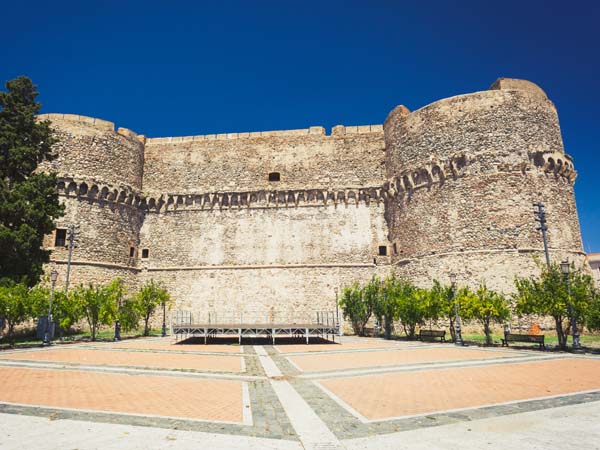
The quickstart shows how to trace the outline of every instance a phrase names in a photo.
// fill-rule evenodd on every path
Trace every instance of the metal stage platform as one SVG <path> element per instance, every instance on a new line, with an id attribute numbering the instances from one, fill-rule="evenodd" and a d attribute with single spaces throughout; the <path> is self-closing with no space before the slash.
<path id="1" fill-rule="evenodd" d="M 177 311 L 172 321 L 171 330 L 177 341 L 191 337 L 199 337 L 204 338 L 204 344 L 208 343 L 209 338 L 219 336 L 238 336 L 238 341 L 241 345 L 243 337 L 254 338 L 270 338 L 275 345 L 277 337 L 287 337 L 304 338 L 309 345 L 311 337 L 335 341 L 336 336 L 341 339 L 340 323 L 336 313 L 326 311 L 309 314 L 302 314 L 304 320 L 295 320 L 291 317 L 287 321 L 275 314 L 261 315 L 262 321 L 258 317 L 245 314 L 212 313 L 208 315 L 208 320 L 195 322 L 192 313 L 185 311 Z M 239 320 L 222 320 L 236 315 L 239 315 Z M 314 320 L 305 320 L 311 315 Z"/>

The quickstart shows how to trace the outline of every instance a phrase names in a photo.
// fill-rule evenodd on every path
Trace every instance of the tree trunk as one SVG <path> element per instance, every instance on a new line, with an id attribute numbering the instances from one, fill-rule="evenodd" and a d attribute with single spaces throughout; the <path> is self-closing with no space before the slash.
<path id="1" fill-rule="evenodd" d="M 391 319 L 389 316 L 385 316 L 384 319 L 385 325 L 385 339 L 390 340 L 391 338 Z"/>
<path id="2" fill-rule="evenodd" d="M 94 341 L 96 340 L 96 324 L 94 323 L 91 327 L 91 340 Z"/>
<path id="3" fill-rule="evenodd" d="M 409 331 L 410 333 L 409 337 L 412 341 L 414 338 L 416 325 L 415 324 L 411 324 L 409 327 Z"/>
<path id="4" fill-rule="evenodd" d="M 554 316 L 559 347 L 562 350 L 566 350 L 566 337 L 565 333 L 563 329 L 562 318 L 559 316 Z"/>
<path id="5" fill-rule="evenodd" d="M 144 336 L 148 336 L 149 334 L 149 329 L 148 324 L 150 315 L 146 315 L 144 320 L 145 320 L 144 332 Z"/>
<path id="6" fill-rule="evenodd" d="M 11 347 L 14 347 L 15 343 L 14 330 L 14 324 L 9 321 L 8 324 L 8 337 L 9 343 Z"/>
<path id="7" fill-rule="evenodd" d="M 490 329 L 489 320 L 484 320 L 483 322 L 484 328 L 484 332 L 486 339 L 486 345 L 492 345 L 491 331 Z"/>
<path id="8" fill-rule="evenodd" d="M 451 318 L 449 319 L 450 323 L 450 326 L 449 324 L 451 338 L 452 342 L 456 342 L 456 334 L 454 324 L 454 320 L 455 319 Z"/>

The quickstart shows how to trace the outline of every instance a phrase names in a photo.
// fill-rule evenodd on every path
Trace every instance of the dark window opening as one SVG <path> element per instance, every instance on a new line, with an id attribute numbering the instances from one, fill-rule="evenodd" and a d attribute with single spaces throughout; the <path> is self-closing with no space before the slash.
<path id="1" fill-rule="evenodd" d="M 271 172 L 273 173 L 269 173 L 268 180 L 269 178 L 269 182 L 279 182 L 280 180 L 280 173 L 278 172 Z"/>
<path id="2" fill-rule="evenodd" d="M 130 257 L 134 257 L 135 253 L 135 249 L 134 247 L 130 247 L 129 255 Z"/>
<path id="3" fill-rule="evenodd" d="M 143 259 L 147 259 L 149 256 L 149 250 L 147 249 L 142 249 L 142 257 Z"/>
<path id="4" fill-rule="evenodd" d="M 396 243 L 393 243 L 393 251 L 396 256 L 398 254 L 397 245 Z"/>
<path id="5" fill-rule="evenodd" d="M 387 254 L 387 246 L 379 246 L 379 250 L 378 252 L 379 256 L 386 256 Z"/>
<path id="6" fill-rule="evenodd" d="M 64 247 L 66 244 L 66 240 L 67 230 L 65 229 L 56 229 L 55 242 L 55 247 Z"/>

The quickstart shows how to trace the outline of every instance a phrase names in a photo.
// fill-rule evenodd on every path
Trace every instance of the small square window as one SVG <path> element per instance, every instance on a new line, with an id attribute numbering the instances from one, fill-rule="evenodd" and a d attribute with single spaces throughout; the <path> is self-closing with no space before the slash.
<path id="1" fill-rule="evenodd" d="M 65 229 L 56 229 L 55 240 L 55 247 L 64 247 L 66 244 L 66 240 L 67 230 Z"/>
<path id="2" fill-rule="evenodd" d="M 142 249 L 142 259 L 147 259 L 149 256 L 149 250 L 147 249 Z"/>
<path id="3" fill-rule="evenodd" d="M 379 256 L 386 256 L 387 254 L 387 246 L 379 246 L 378 248 L 378 252 Z"/>
<path id="4" fill-rule="evenodd" d="M 130 247 L 129 255 L 130 257 L 134 257 L 135 253 L 135 247 Z"/>
<path id="5" fill-rule="evenodd" d="M 270 172 L 268 176 L 269 182 L 279 182 L 280 180 L 280 173 L 278 172 Z"/>

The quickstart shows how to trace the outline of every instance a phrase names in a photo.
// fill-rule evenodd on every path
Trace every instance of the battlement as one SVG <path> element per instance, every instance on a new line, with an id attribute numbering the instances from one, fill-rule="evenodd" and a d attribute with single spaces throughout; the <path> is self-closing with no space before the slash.
<path id="1" fill-rule="evenodd" d="M 332 128 L 330 135 L 327 135 L 324 127 L 320 126 L 315 126 L 303 129 L 282 130 L 270 131 L 247 132 L 214 134 L 176 137 L 169 137 L 147 138 L 145 143 L 149 145 L 156 144 L 163 144 L 193 142 L 201 141 L 249 139 L 258 138 L 283 137 L 316 136 L 328 137 L 331 136 L 341 136 L 353 134 L 383 133 L 383 125 L 373 125 L 351 126 L 338 125 Z"/>
<path id="2" fill-rule="evenodd" d="M 77 124 L 81 124 L 104 131 L 115 132 L 115 123 L 101 119 L 81 115 L 69 114 L 49 113 L 47 114 L 41 114 L 36 117 L 41 120 L 49 120 L 52 122 L 69 122 Z M 133 131 L 123 127 L 119 127 L 116 131 L 116 133 L 129 139 L 136 140 L 145 143 L 145 135 L 139 135 Z"/>
<path id="3" fill-rule="evenodd" d="M 96 118 L 81 115 L 71 114 L 47 113 L 49 114 L 41 114 L 37 116 L 41 120 L 50 120 L 51 122 L 62 121 L 75 122 L 107 131 L 115 131 L 115 124 L 112 122 Z"/>

